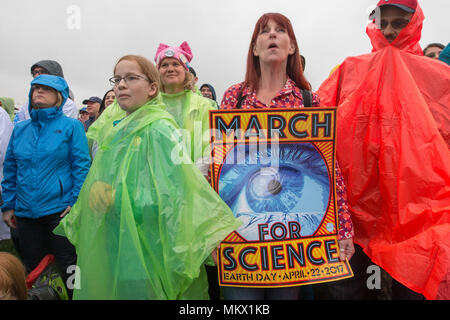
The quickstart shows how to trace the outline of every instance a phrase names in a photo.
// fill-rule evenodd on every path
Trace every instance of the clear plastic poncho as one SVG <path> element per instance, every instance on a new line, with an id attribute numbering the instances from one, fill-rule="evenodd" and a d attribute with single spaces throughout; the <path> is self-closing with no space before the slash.
<path id="1" fill-rule="evenodd" d="M 198 161 L 202 158 L 209 158 L 210 154 L 209 114 L 209 111 L 218 109 L 216 103 L 212 100 L 206 98 L 190 90 L 185 90 L 179 93 L 173 94 L 162 93 L 161 95 L 168 112 L 172 115 L 179 126 L 187 131 L 184 136 L 190 138 L 186 142 L 191 153 L 191 159 L 194 161 Z"/>
<path id="2" fill-rule="evenodd" d="M 241 225 L 228 207 L 211 187 L 192 162 L 177 131 L 178 127 L 171 116 L 166 112 L 158 99 L 154 99 L 121 121 L 114 127 L 107 130 L 107 134 L 103 139 L 77 202 L 54 232 L 66 235 L 77 249 L 81 288 L 74 290 L 74 299 L 208 299 L 208 284 L 203 264 L 216 246 L 231 232 Z M 174 153 L 177 160 L 182 159 L 182 164 L 175 164 L 172 160 Z"/>
<path id="3" fill-rule="evenodd" d="M 124 110 L 120 108 L 120 106 L 115 99 L 114 102 L 104 110 L 98 119 L 90 126 L 86 135 L 88 139 L 89 149 L 91 153 L 92 158 L 94 158 L 96 150 L 101 143 L 103 138 L 108 134 L 108 131 L 114 128 L 113 123 L 122 119 L 127 115 Z"/>

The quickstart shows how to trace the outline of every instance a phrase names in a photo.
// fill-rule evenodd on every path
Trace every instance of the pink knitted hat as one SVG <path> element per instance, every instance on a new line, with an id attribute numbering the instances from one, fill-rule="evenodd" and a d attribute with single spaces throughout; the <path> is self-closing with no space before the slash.
<path id="1" fill-rule="evenodd" d="M 187 42 L 183 42 L 179 47 L 172 47 L 161 43 L 158 48 L 155 57 L 155 61 L 158 68 L 161 62 L 165 58 L 174 58 L 180 61 L 184 67 L 188 70 L 190 66 L 189 62 L 193 59 L 193 55 L 190 48 Z"/>

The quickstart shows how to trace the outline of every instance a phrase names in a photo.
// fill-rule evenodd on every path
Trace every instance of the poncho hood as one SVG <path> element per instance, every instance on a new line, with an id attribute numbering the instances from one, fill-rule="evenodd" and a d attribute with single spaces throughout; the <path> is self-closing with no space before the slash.
<path id="1" fill-rule="evenodd" d="M 423 24 L 425 17 L 420 5 L 417 5 L 417 8 L 409 24 L 401 31 L 396 39 L 391 43 L 388 41 L 377 27 L 374 20 L 367 26 L 366 31 L 371 41 L 373 47 L 372 52 L 378 51 L 390 46 L 403 50 L 407 52 L 423 56 L 423 52 L 420 46 L 419 42 L 421 38 L 421 35 Z"/>

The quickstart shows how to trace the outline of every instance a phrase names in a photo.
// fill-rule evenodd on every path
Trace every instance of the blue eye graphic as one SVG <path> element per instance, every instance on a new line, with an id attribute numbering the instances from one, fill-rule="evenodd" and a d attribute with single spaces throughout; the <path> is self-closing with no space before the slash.
<path id="1" fill-rule="evenodd" d="M 322 157 L 313 145 L 306 143 L 297 143 L 295 144 L 281 144 L 275 148 L 268 146 L 263 150 L 250 146 L 240 146 L 235 148 L 228 154 L 220 173 L 219 184 L 219 194 L 232 210 L 234 214 L 245 223 L 237 232 L 249 241 L 258 239 L 258 225 L 280 222 L 286 225 L 293 221 L 298 222 L 301 227 L 301 236 L 312 235 L 318 228 L 326 212 L 329 200 L 330 190 L 330 184 L 327 167 Z"/>

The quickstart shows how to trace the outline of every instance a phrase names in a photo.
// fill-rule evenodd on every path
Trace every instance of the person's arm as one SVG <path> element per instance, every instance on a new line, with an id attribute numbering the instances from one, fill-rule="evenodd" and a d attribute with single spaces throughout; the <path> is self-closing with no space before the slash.
<path id="1" fill-rule="evenodd" d="M 9 227 L 15 228 L 15 219 L 14 215 L 16 196 L 16 187 L 17 169 L 17 165 L 14 154 L 14 146 L 13 139 L 11 139 L 8 145 L 5 158 L 3 165 L 3 173 L 4 177 L 1 183 L 2 189 L 2 195 L 4 203 L 2 204 L 3 220 Z M 14 131 L 12 135 L 14 136 Z"/>
<path id="2" fill-rule="evenodd" d="M 76 202 L 80 191 L 82 186 L 89 171 L 91 161 L 89 153 L 88 145 L 86 135 L 84 131 L 82 123 L 77 121 L 78 122 L 74 122 L 74 126 L 73 130 L 70 151 L 71 149 L 71 163 L 73 184 L 72 193 L 72 200 L 71 207 Z"/>
<path id="3" fill-rule="evenodd" d="M 82 123 L 78 121 L 74 123 L 74 124 L 70 149 L 71 173 L 73 182 L 72 189 L 72 197 L 71 204 L 61 213 L 60 217 L 62 218 L 69 213 L 72 207 L 76 202 L 80 191 L 86 177 L 88 173 L 91 161 L 88 148 L 87 140 Z"/>
<path id="4" fill-rule="evenodd" d="M 336 166 L 335 170 L 336 174 L 336 194 L 337 198 L 338 220 L 339 229 L 338 232 L 338 241 L 340 249 L 340 260 L 343 261 L 346 259 L 350 260 L 353 255 L 355 251 L 353 243 L 354 232 L 353 228 L 353 224 L 351 218 L 351 214 L 348 206 L 346 190 L 345 182 L 341 171 L 339 166 L 336 161 Z"/>

